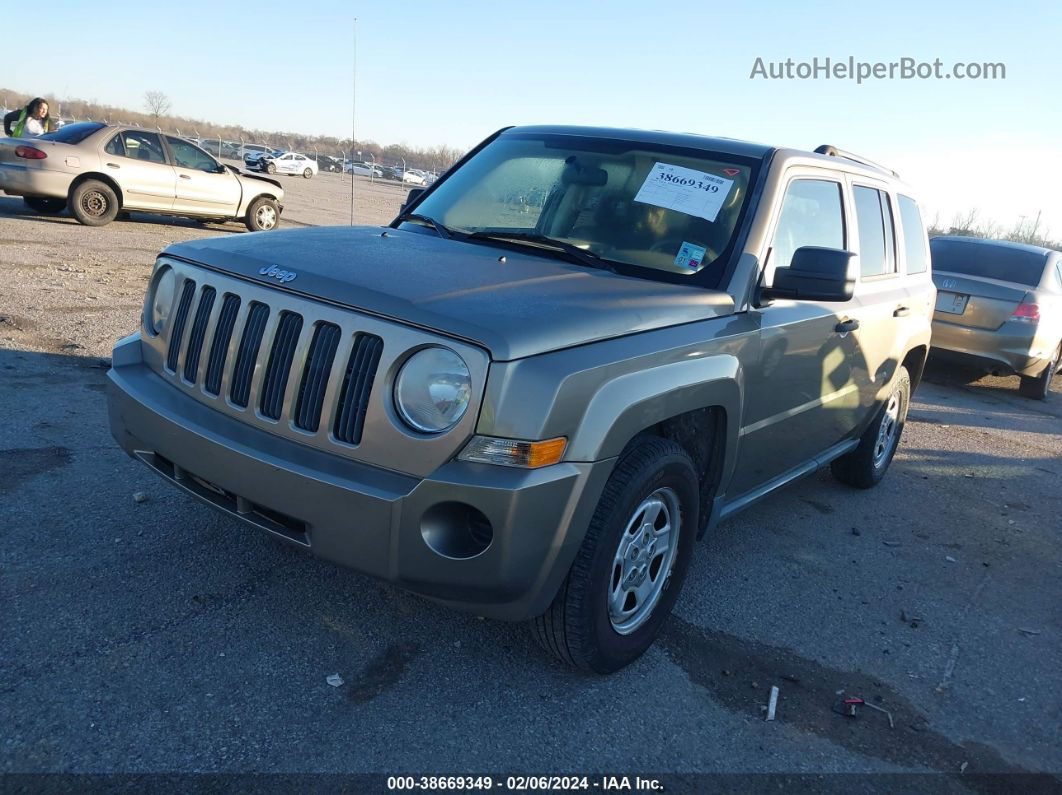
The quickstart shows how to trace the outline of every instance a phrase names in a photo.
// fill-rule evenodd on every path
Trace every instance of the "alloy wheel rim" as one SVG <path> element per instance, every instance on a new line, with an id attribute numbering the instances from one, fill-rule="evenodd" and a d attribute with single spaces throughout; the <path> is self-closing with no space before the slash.
<path id="1" fill-rule="evenodd" d="M 874 451 L 874 457 L 873 462 L 875 467 L 880 467 L 890 453 L 895 442 L 899 421 L 900 397 L 898 390 L 891 395 L 880 423 Z"/>
<path id="2" fill-rule="evenodd" d="M 611 570 L 607 600 L 610 622 L 616 632 L 623 635 L 631 634 L 644 624 L 652 614 L 668 584 L 676 556 L 681 528 L 681 517 L 678 497 L 674 490 L 665 487 L 656 490 L 638 505 L 630 517 L 618 544 Z"/>

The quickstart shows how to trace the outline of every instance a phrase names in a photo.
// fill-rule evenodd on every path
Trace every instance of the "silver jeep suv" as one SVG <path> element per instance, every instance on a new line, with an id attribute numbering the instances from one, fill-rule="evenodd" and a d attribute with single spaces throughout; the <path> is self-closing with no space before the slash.
<path id="1" fill-rule="evenodd" d="M 811 153 L 693 135 L 573 127 L 517 127 L 495 133 L 428 189 L 416 190 L 388 228 L 319 228 L 179 243 L 160 254 L 147 293 L 141 330 L 116 344 L 110 376 L 110 420 L 118 444 L 170 482 L 230 515 L 328 558 L 458 608 L 501 619 L 528 620 L 545 648 L 573 666 L 608 673 L 632 661 L 653 642 L 679 594 L 697 538 L 711 527 L 785 484 L 828 464 L 840 480 L 864 489 L 880 481 L 893 457 L 928 349 L 934 297 L 926 236 L 913 195 L 891 171 L 828 146 Z"/>

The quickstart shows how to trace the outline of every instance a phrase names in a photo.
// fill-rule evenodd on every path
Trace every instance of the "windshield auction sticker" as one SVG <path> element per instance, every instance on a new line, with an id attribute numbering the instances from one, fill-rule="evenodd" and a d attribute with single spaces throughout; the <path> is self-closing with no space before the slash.
<path id="1" fill-rule="evenodd" d="M 646 178 L 633 201 L 670 209 L 714 222 L 722 205 L 733 186 L 734 181 L 684 167 L 657 162 Z"/>

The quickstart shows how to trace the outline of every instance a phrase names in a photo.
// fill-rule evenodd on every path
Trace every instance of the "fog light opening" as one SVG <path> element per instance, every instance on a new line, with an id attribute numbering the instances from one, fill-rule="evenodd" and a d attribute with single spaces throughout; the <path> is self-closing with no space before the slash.
<path id="1" fill-rule="evenodd" d="M 493 539 L 493 528 L 488 518 L 480 511 L 474 507 L 463 503 L 453 502 L 445 502 L 434 505 L 423 514 L 421 521 L 421 534 L 428 547 L 441 556 L 453 559 L 469 559 L 481 554 L 488 549 Z"/>

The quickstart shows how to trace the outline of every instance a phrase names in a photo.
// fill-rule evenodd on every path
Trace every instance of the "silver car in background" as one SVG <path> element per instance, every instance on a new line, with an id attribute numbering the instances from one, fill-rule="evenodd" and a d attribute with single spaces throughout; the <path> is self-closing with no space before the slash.
<path id="1" fill-rule="evenodd" d="M 996 375 L 1020 375 L 1020 394 L 1043 400 L 1049 394 L 1051 381 L 1062 361 L 1062 253 L 1049 249 L 1005 241 L 963 237 L 936 237 L 931 240 L 933 278 L 938 290 L 933 322 L 932 345 L 934 353 L 961 363 L 972 364 Z"/>
<path id="2" fill-rule="evenodd" d="M 0 138 L 0 191 L 23 198 L 28 206 L 41 213 L 58 213 L 67 207 L 80 223 L 99 227 L 113 221 L 119 212 L 133 210 L 224 221 L 241 220 L 253 231 L 269 230 L 278 226 L 284 192 L 277 181 L 268 178 L 244 173 L 223 164 L 193 143 L 178 137 L 134 127 L 82 121 L 36 138 Z"/>

